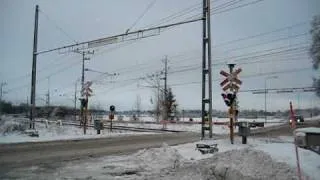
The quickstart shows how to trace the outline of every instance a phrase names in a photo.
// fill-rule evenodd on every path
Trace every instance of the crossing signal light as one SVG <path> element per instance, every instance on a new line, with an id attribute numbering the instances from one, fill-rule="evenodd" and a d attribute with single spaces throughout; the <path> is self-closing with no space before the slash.
<path id="1" fill-rule="evenodd" d="M 84 98 L 79 98 L 79 99 L 81 103 L 81 105 L 83 108 L 87 106 L 88 100 Z"/>
<path id="2" fill-rule="evenodd" d="M 227 94 L 225 93 L 220 94 L 222 95 L 224 101 L 227 106 L 231 106 L 233 103 L 236 97 L 236 94 L 228 93 Z"/>
<path id="3" fill-rule="evenodd" d="M 227 106 L 230 106 L 230 101 L 225 93 L 223 93 L 221 94 L 224 101 Z"/>
<path id="4" fill-rule="evenodd" d="M 230 102 L 230 105 L 232 105 L 236 97 L 236 94 L 228 93 L 227 96 Z"/>
<path id="5" fill-rule="evenodd" d="M 111 105 L 109 109 L 110 109 L 111 112 L 114 112 L 115 110 L 115 106 L 113 105 Z"/>

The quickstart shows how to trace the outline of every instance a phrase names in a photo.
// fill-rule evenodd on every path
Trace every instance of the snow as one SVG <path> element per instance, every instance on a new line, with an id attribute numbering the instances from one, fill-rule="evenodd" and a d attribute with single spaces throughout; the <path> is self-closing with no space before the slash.
<path id="1" fill-rule="evenodd" d="M 294 144 L 286 143 L 271 143 L 269 144 L 261 144 L 258 146 L 254 148 L 260 150 L 261 150 L 271 155 L 271 157 L 277 161 L 281 162 L 285 162 L 291 166 L 296 168 L 296 159 L 294 147 Z M 306 175 L 313 179 L 316 179 L 320 177 L 320 156 L 317 154 L 311 151 L 305 149 L 299 148 L 300 166 L 302 170 L 305 174 Z"/>
<path id="2" fill-rule="evenodd" d="M 241 144 L 240 138 L 236 138 L 233 146 L 228 139 L 210 140 L 200 141 L 195 143 L 191 143 L 175 146 L 175 147 L 182 156 L 183 158 L 191 160 L 199 160 L 209 158 L 217 155 L 215 154 L 210 154 L 202 155 L 199 151 L 195 150 L 196 143 L 204 143 L 211 144 L 216 143 L 218 144 L 219 152 L 226 152 L 232 150 L 239 151 L 248 148 L 261 151 L 270 155 L 273 160 L 279 162 L 286 163 L 292 168 L 296 169 L 296 159 L 293 141 L 294 137 L 285 136 L 281 136 L 276 138 L 248 138 L 248 145 Z M 299 150 L 300 161 L 300 165 L 304 175 L 312 179 L 318 179 L 320 176 L 320 156 L 313 152 L 302 148 L 298 148 Z M 256 165 L 260 167 L 260 164 Z"/>
<path id="3" fill-rule="evenodd" d="M 22 175 L 23 180 L 26 176 L 30 179 L 111 179 L 127 179 L 131 180 L 136 179 L 157 179 L 170 180 L 183 179 L 187 180 L 196 179 L 291 179 L 297 179 L 294 146 L 292 143 L 294 137 L 288 136 L 282 136 L 275 138 L 252 138 L 248 139 L 248 144 L 241 144 L 241 138 L 235 138 L 235 144 L 230 144 L 229 139 L 207 140 L 174 146 L 168 146 L 165 142 L 161 148 L 154 148 L 144 149 L 130 155 L 110 156 L 82 160 L 72 161 L 54 169 L 46 170 L 39 166 L 34 166 L 21 170 L 18 174 Z M 300 161 L 304 179 L 316 180 L 320 175 L 320 156 L 313 152 L 299 148 Z M 218 143 L 219 153 L 202 155 L 199 151 L 195 149 L 197 143 Z M 16 174 L 18 172 L 11 172 Z"/>
<path id="4" fill-rule="evenodd" d="M 170 123 L 166 125 L 166 129 L 171 130 L 176 130 L 194 132 L 200 132 L 201 130 L 201 124 L 182 124 Z M 123 124 L 130 127 L 138 127 L 149 128 L 153 128 L 160 129 L 164 127 L 162 124 L 148 124 L 140 123 L 142 124 L 132 123 L 126 123 L 128 124 Z M 213 126 L 213 133 L 218 134 L 225 134 L 229 133 L 229 129 L 228 127 L 223 125 L 218 125 L 220 126 Z"/>
<path id="5" fill-rule="evenodd" d="M 31 137 L 25 134 L 24 130 L 28 129 L 29 124 L 27 119 L 21 118 L 17 118 L 7 117 L 2 119 L 0 122 L 0 143 L 9 143 L 30 142 L 49 141 L 60 140 L 81 139 L 100 138 L 104 137 L 127 136 L 140 134 L 155 134 L 148 132 L 132 132 L 128 131 L 114 130 L 111 132 L 108 130 L 102 130 L 101 134 L 97 134 L 96 130 L 92 128 L 88 128 L 85 136 L 83 132 L 83 128 L 78 127 L 74 126 L 65 126 L 54 123 L 55 124 L 50 124 L 46 127 L 46 123 L 41 123 L 35 122 L 35 130 L 39 132 L 39 137 Z"/>
<path id="6" fill-rule="evenodd" d="M 134 123 L 126 121 L 114 121 L 115 126 L 116 125 L 122 125 L 132 127 L 147 128 L 151 128 L 160 129 L 164 127 L 166 127 L 166 129 L 172 130 L 176 130 L 194 132 L 200 132 L 201 130 L 201 124 L 196 123 L 185 124 L 187 123 L 168 123 L 164 126 L 163 124 L 147 123 L 144 122 L 154 122 L 154 120 L 152 120 L 152 117 L 145 117 L 143 118 L 148 119 L 148 121 L 138 121 Z M 215 125 L 214 123 L 213 128 L 213 133 L 216 134 L 227 134 L 229 133 L 229 129 L 228 125 Z M 271 126 L 275 127 L 280 125 L 286 123 L 286 121 L 282 119 L 268 119 L 266 125 L 265 123 L 265 127 L 271 127 Z M 240 118 L 239 121 L 258 122 L 263 122 L 266 120 L 262 119 L 246 119 Z M 213 118 L 213 122 L 229 122 L 229 118 Z M 200 122 L 202 118 L 193 118 L 195 122 Z M 237 128 L 236 127 L 235 132 L 237 132 Z M 259 128 L 261 127 L 257 127 L 255 128 Z"/>
<path id="7" fill-rule="evenodd" d="M 314 127 L 310 127 L 306 128 L 299 128 L 295 130 L 296 133 L 300 132 L 307 133 L 311 133 L 320 134 L 320 128 Z"/>
<path id="8" fill-rule="evenodd" d="M 183 161 L 184 161 L 181 155 L 175 149 L 171 147 L 164 143 L 161 148 L 144 149 L 130 155 L 116 156 L 108 156 L 103 158 L 88 160 L 90 161 L 73 162 L 69 163 L 65 166 L 57 168 L 57 169 L 54 173 L 42 171 L 41 167 L 35 166 L 26 169 L 20 172 L 25 177 L 40 179 L 95 179 L 99 180 L 112 179 L 142 179 L 147 176 L 154 173 L 159 174 L 163 169 L 168 168 L 179 168 Z"/>
<path id="9" fill-rule="evenodd" d="M 142 132 L 116 131 L 111 132 L 107 130 L 103 130 L 100 135 L 97 135 L 95 130 L 92 128 L 88 128 L 86 136 L 83 133 L 83 129 L 73 126 L 59 126 L 59 123 L 51 123 L 47 124 L 48 121 L 45 119 L 38 119 L 44 123 L 36 123 L 36 129 L 39 133 L 39 138 L 34 137 L 30 137 L 22 133 L 24 130 L 28 129 L 29 124 L 29 120 L 25 118 L 3 117 L 1 122 L 0 120 L 0 143 L 11 143 L 24 142 L 47 141 L 57 140 L 76 139 L 97 138 L 102 137 L 123 136 L 127 135 L 142 134 L 149 134 L 151 133 Z M 174 130 L 194 132 L 201 132 L 201 124 L 184 124 L 168 123 L 165 128 L 169 130 Z M 144 123 L 143 121 L 139 123 L 135 123 L 114 121 L 114 125 L 119 125 L 131 127 L 162 129 L 165 126 L 162 124 L 156 124 Z M 213 134 L 229 134 L 229 127 L 226 125 L 213 125 Z M 268 120 L 275 123 L 269 123 L 265 126 L 274 126 L 279 125 L 279 119 Z M 227 118 L 216 118 L 215 122 L 224 122 L 228 120 Z M 144 120 L 149 121 L 153 117 L 143 116 Z M 246 120 L 251 121 L 246 119 L 239 119 L 239 121 Z M 237 132 L 237 127 L 234 131 Z M 199 120 L 201 118 L 194 118 Z M 48 126 L 46 129 L 46 125 Z"/>
<path id="10" fill-rule="evenodd" d="M 305 121 L 316 120 L 320 120 L 320 115 L 316 115 L 318 116 L 309 117 L 305 118 Z"/>

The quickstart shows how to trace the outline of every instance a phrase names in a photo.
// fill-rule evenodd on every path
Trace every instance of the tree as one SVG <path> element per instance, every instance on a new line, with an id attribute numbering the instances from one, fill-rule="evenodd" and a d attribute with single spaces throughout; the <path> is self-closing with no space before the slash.
<path id="1" fill-rule="evenodd" d="M 178 106 L 176 102 L 175 96 L 174 96 L 171 88 L 170 87 L 167 93 L 166 102 L 165 101 L 166 113 L 168 119 L 169 117 L 172 121 L 176 115 L 177 111 L 177 106 Z"/>
<path id="2" fill-rule="evenodd" d="M 140 95 L 137 95 L 136 100 L 136 120 L 140 120 L 141 106 L 141 99 Z"/>
<path id="3" fill-rule="evenodd" d="M 310 55 L 312 59 L 314 69 L 317 70 L 319 70 L 320 60 L 320 15 L 316 15 L 318 16 L 315 16 L 311 24 L 311 28 L 310 32 L 312 36 L 312 44 L 310 50 Z M 317 75 L 319 76 L 314 78 L 313 87 L 317 88 L 316 89 L 316 94 L 319 98 L 320 96 L 320 73 Z"/>

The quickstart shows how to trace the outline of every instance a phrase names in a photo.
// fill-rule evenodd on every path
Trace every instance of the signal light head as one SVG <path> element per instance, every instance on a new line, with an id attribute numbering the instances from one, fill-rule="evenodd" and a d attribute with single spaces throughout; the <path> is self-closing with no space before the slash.
<path id="1" fill-rule="evenodd" d="M 230 93 L 225 94 L 227 93 L 225 93 L 220 94 L 222 95 L 224 101 L 227 106 L 231 106 L 233 103 L 236 97 L 236 94 Z"/>

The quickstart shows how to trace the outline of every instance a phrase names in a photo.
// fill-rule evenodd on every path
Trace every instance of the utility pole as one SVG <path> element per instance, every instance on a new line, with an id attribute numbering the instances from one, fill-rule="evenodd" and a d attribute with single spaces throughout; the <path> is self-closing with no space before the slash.
<path id="1" fill-rule="evenodd" d="M 136 100 L 136 105 L 137 115 L 137 119 L 140 120 L 141 106 L 141 99 L 140 95 L 137 95 Z"/>
<path id="2" fill-rule="evenodd" d="M 202 128 L 201 130 L 202 140 L 205 136 L 205 130 L 209 130 L 209 135 L 210 138 L 212 138 L 212 86 L 211 65 L 211 38 L 210 17 L 210 0 L 203 0 L 203 15 L 202 20 L 203 24 L 202 53 L 202 100 L 201 98 L 202 106 Z M 205 126 L 205 119 L 208 118 L 209 122 L 209 129 Z M 208 94 L 205 93 L 207 92 Z"/>
<path id="3" fill-rule="evenodd" d="M 36 71 L 37 55 L 37 51 L 38 33 L 38 21 L 39 7 L 40 6 L 36 5 L 35 13 L 34 32 L 33 50 L 32 69 L 31 89 L 31 100 L 30 119 L 30 128 L 35 129 L 34 118 L 36 107 L 35 101 L 36 89 Z"/>
<path id="4" fill-rule="evenodd" d="M 265 123 L 267 123 L 267 92 L 268 94 L 267 85 L 267 80 L 270 79 L 275 79 L 279 77 L 277 76 L 268 76 L 270 77 L 266 77 L 265 80 L 265 88 L 264 95 L 264 99 L 265 103 L 264 101 L 265 105 L 264 103 L 265 108 L 264 106 L 265 110 L 264 112 L 265 118 Z"/>
<path id="5" fill-rule="evenodd" d="M 155 78 L 157 91 L 156 94 L 157 98 L 156 111 L 156 117 L 157 123 L 159 122 L 160 112 L 161 103 L 160 100 L 161 102 L 160 98 L 161 100 L 160 95 L 160 80 L 159 75 L 156 75 L 156 80 Z"/>
<path id="6" fill-rule="evenodd" d="M 94 54 L 94 51 L 81 51 L 78 49 L 72 52 L 78 53 L 82 55 L 82 62 L 81 79 L 81 96 L 84 97 L 83 93 L 84 89 L 85 73 L 85 62 L 86 60 L 90 60 L 91 59 L 85 56 L 88 54 L 92 54 L 90 55 Z M 81 115 L 80 126 L 81 126 L 84 121 L 84 116 L 83 118 L 84 112 L 84 107 L 81 106 L 80 109 L 80 117 Z"/>
<path id="7" fill-rule="evenodd" d="M 46 103 L 46 104 L 49 108 L 50 104 L 50 77 L 48 77 L 48 88 L 46 96 L 47 96 Z"/>
<path id="8" fill-rule="evenodd" d="M 234 129 L 235 113 L 235 100 L 230 106 L 229 112 L 230 114 L 230 138 L 231 144 L 234 144 Z M 235 66 L 235 64 L 228 64 L 229 68 L 229 73 L 232 74 L 233 74 L 233 69 Z M 230 83 L 230 91 L 234 93 L 235 94 L 236 94 L 233 84 L 233 80 L 231 80 Z"/>
<path id="9" fill-rule="evenodd" d="M 164 120 L 168 120 L 168 107 L 167 103 L 168 105 L 167 99 L 168 95 L 167 84 L 168 68 L 168 60 L 166 55 L 164 61 L 165 66 L 164 71 L 164 78 L 162 78 L 164 81 L 164 109 L 165 113 L 164 113 L 165 115 Z"/>
<path id="10" fill-rule="evenodd" d="M 50 116 L 50 107 L 49 109 L 50 105 L 50 77 L 48 77 L 47 81 L 48 79 L 48 87 L 47 94 L 45 95 L 46 97 L 46 101 L 45 99 L 46 102 L 46 107 L 47 105 L 46 109 L 47 113 L 47 118 L 51 117 Z"/>
<path id="11" fill-rule="evenodd" d="M 76 80 L 75 85 L 74 100 L 74 114 L 75 118 L 74 116 L 76 122 L 77 119 L 76 117 L 77 115 L 77 82 Z"/>
<path id="12" fill-rule="evenodd" d="M 164 90 L 165 96 L 165 120 L 168 120 L 168 101 L 167 103 L 168 99 L 168 96 L 167 83 L 168 71 L 167 73 L 168 67 L 168 60 L 166 55 L 165 57 L 165 71 L 164 84 L 165 92 Z"/>
<path id="13" fill-rule="evenodd" d="M 26 117 L 28 117 L 29 113 L 29 97 L 27 95 L 26 104 L 27 105 L 26 112 Z"/>
<path id="14" fill-rule="evenodd" d="M 3 94 L 4 94 L 3 89 L 4 86 L 8 84 L 4 82 L 1 82 L 0 87 L 0 116 L 1 118 L 2 110 L 2 102 L 3 104 L 2 100 Z"/>

